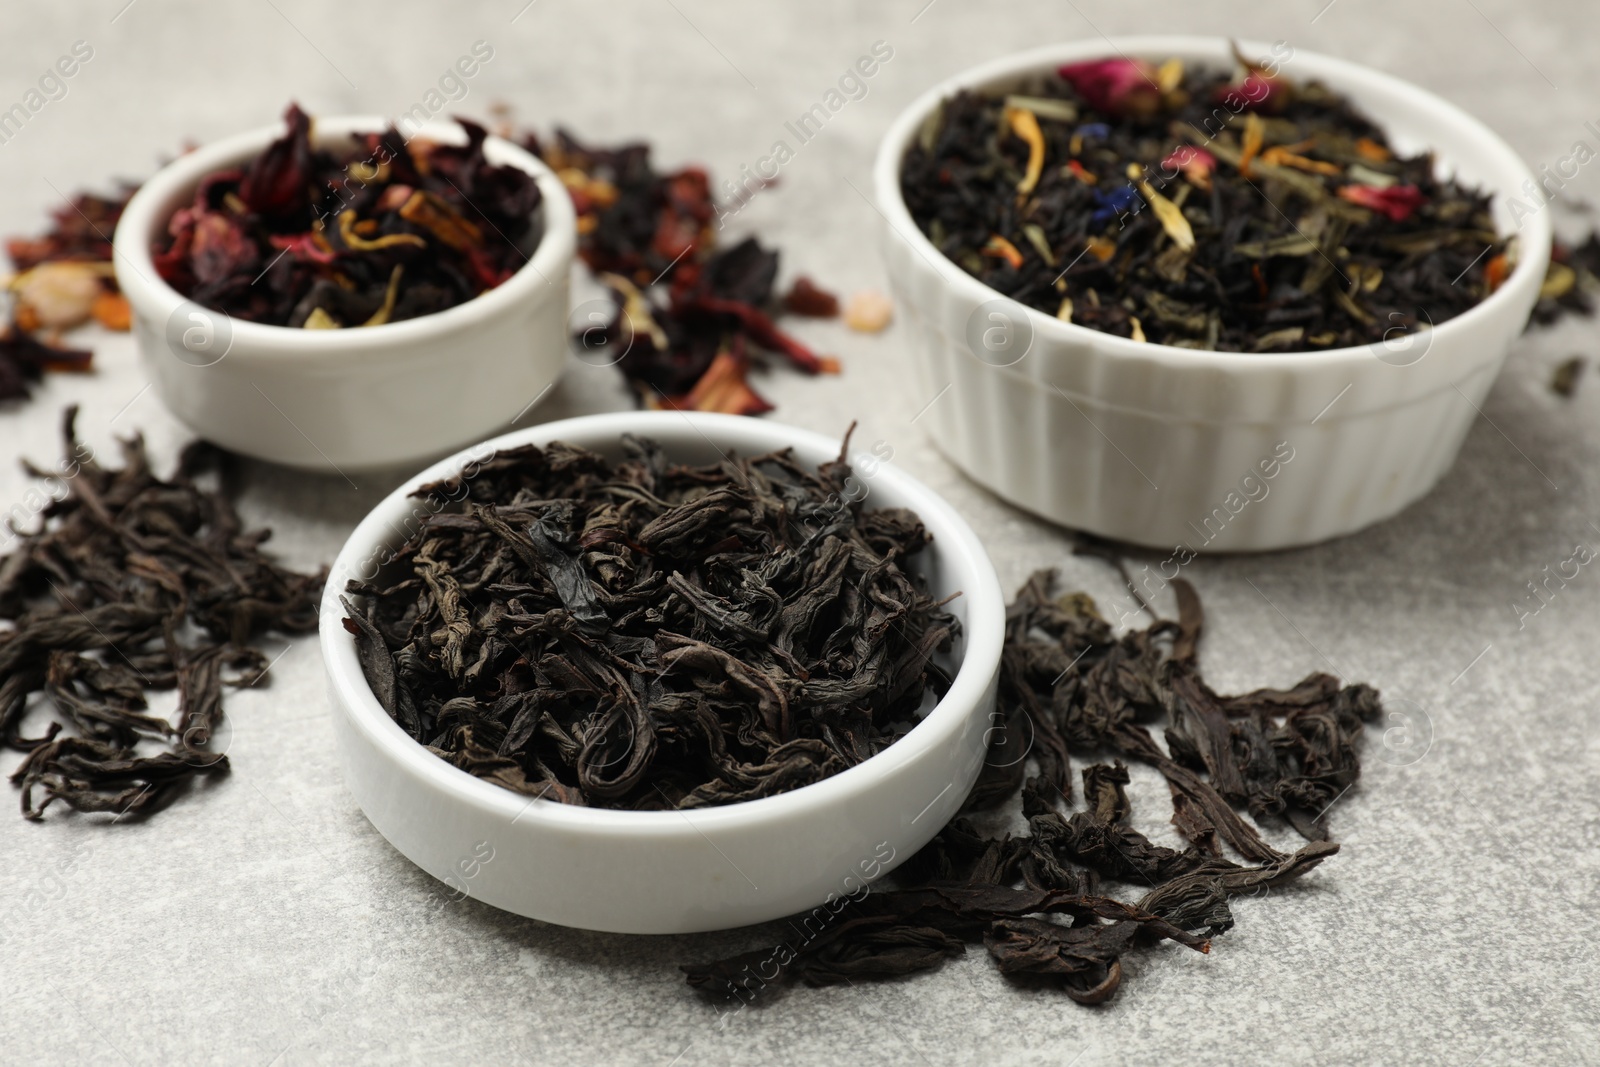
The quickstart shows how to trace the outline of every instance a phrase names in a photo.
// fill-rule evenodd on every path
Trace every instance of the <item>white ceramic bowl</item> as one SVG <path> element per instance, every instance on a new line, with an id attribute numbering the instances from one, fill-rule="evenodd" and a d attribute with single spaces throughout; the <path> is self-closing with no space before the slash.
<path id="1" fill-rule="evenodd" d="M 925 486 L 886 464 L 869 481 L 868 505 L 911 507 L 934 537 L 921 563 L 935 596 L 961 592 L 949 608 L 964 622 L 957 669 L 950 691 L 907 736 L 864 763 L 818 783 L 762 800 L 694 811 L 644 812 L 582 808 L 522 796 L 452 767 L 405 734 L 380 706 L 363 676 L 338 596 L 351 575 L 368 579 L 416 524 L 418 504 L 407 495 L 423 484 L 460 473 L 505 448 L 561 440 L 620 457 L 620 436 L 629 432 L 656 439 L 679 462 L 716 462 L 720 451 L 754 455 L 789 446 L 806 465 L 837 457 L 838 441 L 771 422 L 716 414 L 628 412 L 563 420 L 502 436 L 434 465 L 391 494 L 358 526 L 335 562 L 322 606 L 320 629 L 346 783 L 374 826 L 403 854 L 454 889 L 509 911 L 568 926 L 627 933 L 676 933 L 728 928 L 793 915 L 861 891 L 864 884 L 911 856 L 954 815 L 980 771 L 993 712 L 1004 625 L 1004 597 L 981 543 L 957 512 Z"/>
<path id="2" fill-rule="evenodd" d="M 1055 44 L 979 66 L 929 89 L 897 119 L 882 142 L 875 169 L 876 196 L 889 227 L 883 246 L 892 286 L 914 335 L 914 354 L 930 435 L 947 457 L 1002 498 L 1063 525 L 1154 548 L 1233 551 L 1284 548 L 1348 533 L 1394 514 L 1426 493 L 1448 469 L 1536 298 L 1550 253 L 1551 224 L 1542 210 L 1514 225 L 1506 199 L 1523 196 L 1531 171 L 1497 135 L 1453 105 L 1398 79 L 1337 59 L 1297 50 L 1281 67 L 1295 81 L 1319 80 L 1345 95 L 1379 124 L 1402 152 L 1435 149 L 1442 170 L 1496 194 L 1493 212 L 1501 233 L 1517 232 L 1520 261 L 1503 285 L 1485 301 L 1432 330 L 1393 337 L 1389 344 L 1306 353 L 1244 354 L 1199 351 L 1136 342 L 1061 321 L 1002 297 L 940 254 L 918 229 L 900 196 L 899 173 L 904 153 L 929 113 L 960 88 L 1001 90 L 1070 62 L 1124 55 L 1226 65 L 1232 62 L 1226 39 L 1152 36 Z M 967 340 L 973 322 L 1013 329 L 1011 347 L 999 355 Z M 1246 56 L 1270 56 L 1271 46 L 1246 42 Z"/>
<path id="3" fill-rule="evenodd" d="M 467 302 L 435 314 L 370 328 L 304 330 L 239 321 L 187 300 L 159 278 L 152 261 L 152 245 L 204 176 L 247 161 L 282 134 L 282 124 L 222 140 L 176 159 L 142 186 L 124 210 L 114 240 L 117 279 L 133 310 L 133 329 L 146 373 L 168 408 L 200 436 L 236 452 L 300 468 L 342 472 L 430 460 L 502 429 L 556 380 L 564 365 L 567 349 L 568 276 L 577 238 L 571 199 L 553 173 L 530 153 L 500 138 L 487 139 L 484 153 L 491 163 L 514 166 L 534 176 L 542 193 L 541 236 L 527 263 L 503 284 Z M 350 133 L 384 130 L 380 117 L 317 119 L 313 139 L 344 147 Z M 436 141 L 461 143 L 465 135 L 455 124 L 438 124 L 421 131 Z"/>

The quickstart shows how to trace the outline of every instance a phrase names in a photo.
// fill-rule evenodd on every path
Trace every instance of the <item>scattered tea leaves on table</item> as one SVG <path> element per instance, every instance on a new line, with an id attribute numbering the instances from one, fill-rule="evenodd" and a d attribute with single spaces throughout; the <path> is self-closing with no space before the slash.
<path id="1" fill-rule="evenodd" d="M 865 509 L 844 487 L 851 471 L 843 457 L 810 471 L 785 451 L 698 467 L 676 463 L 650 440 L 628 437 L 621 462 L 563 443 L 504 450 L 473 475 L 424 486 L 416 495 L 439 505 L 375 580 L 349 583 L 346 624 L 378 701 L 407 733 L 452 765 L 523 794 L 572 804 L 631 809 L 693 808 L 770 796 L 821 780 L 872 757 L 910 731 L 949 685 L 944 658 L 958 635 L 958 623 L 907 566 L 931 541 L 917 516 L 903 509 Z"/>
<path id="2" fill-rule="evenodd" d="M 213 744 L 223 717 L 223 688 L 260 683 L 269 662 L 253 643 L 269 633 L 292 635 L 314 632 L 323 575 L 300 574 L 281 567 L 260 549 L 270 532 L 246 530 L 225 491 L 202 484 L 209 473 L 225 480 L 229 458 L 213 446 L 197 443 L 185 449 L 170 480 L 155 475 L 139 437 L 123 441 L 121 468 L 105 468 L 74 432 L 75 408 L 67 409 L 63 430 L 65 457 L 54 470 L 26 469 L 54 485 L 35 530 L 16 529 L 19 544 L 0 563 L 0 741 L 27 754 L 13 776 L 25 817 L 38 820 L 55 800 L 83 812 L 149 813 L 172 798 L 190 779 L 227 770 L 227 756 Z M 149 713 L 146 693 L 176 689 L 179 703 L 173 721 Z M 35 706 L 55 716 L 41 737 L 21 734 L 24 719 Z"/>
<path id="3" fill-rule="evenodd" d="M 10 294 L 10 323 L 0 333 L 0 400 L 26 399 L 45 370 L 88 371 L 92 365 L 92 352 L 63 345 L 60 333 L 93 321 L 113 330 L 126 331 L 131 324 L 128 306 L 117 285 L 112 267 L 111 238 L 124 206 L 137 187 L 125 185 L 114 197 L 81 194 L 52 212 L 52 227 L 41 237 L 7 239 L 6 250 L 16 271 L 4 286 Z"/>
<path id="4" fill-rule="evenodd" d="M 1328 809 L 1357 781 L 1363 730 L 1382 713 L 1376 690 L 1315 673 L 1288 690 L 1263 689 L 1237 696 L 1219 695 L 1204 682 L 1197 662 L 1204 612 L 1190 584 L 1174 578 L 1179 617 L 1117 635 L 1084 593 L 1055 597 L 1053 571 L 1032 575 L 1008 609 L 998 712 L 1005 720 L 963 814 L 889 877 L 894 887 L 853 894 L 788 924 L 796 936 L 778 946 L 683 968 L 690 985 L 716 1000 L 738 1005 L 755 1001 L 766 987 L 797 981 L 818 985 L 896 977 L 931 969 L 980 941 L 1007 978 L 1053 984 L 1079 1003 L 1100 1004 L 1117 993 L 1126 954 L 1165 939 L 1204 952 L 1235 923 L 1228 899 L 1295 881 L 1339 850 L 1327 832 Z M 1172 823 L 1188 844 L 1180 850 L 1156 844 L 1133 826 L 1127 762 L 1144 764 L 1164 776 L 1172 794 Z M 1019 794 L 1028 832 L 987 837 L 974 822 L 974 812 L 1006 803 Z M 1274 848 L 1240 812 L 1288 824 L 1307 842 L 1289 853 Z M 1071 756 L 1098 760 L 1082 768 L 1082 806 L 1073 811 Z M 1130 903 L 1109 895 L 1109 886 L 1121 886 L 1135 897 Z M 1023 737 L 1032 738 L 1031 750 L 1011 751 Z M 1164 747 L 1151 731 L 1163 725 Z"/>
<path id="5" fill-rule="evenodd" d="M 1486 297 L 1510 268 L 1510 245 L 1496 233 L 1486 194 L 1437 176 L 1431 155 L 1401 156 L 1388 145 L 1383 131 L 1319 82 L 1293 83 L 1267 64 L 1242 61 L 1234 73 L 1119 58 L 1069 65 L 1005 98 L 964 91 L 949 99 L 902 162 L 902 191 L 915 222 L 940 251 L 991 288 L 1039 310 L 1100 331 L 1151 343 L 1246 352 L 1312 350 L 1380 342 L 1395 328 L 1422 329 L 1454 317 Z"/>
<path id="6" fill-rule="evenodd" d="M 807 374 L 837 373 L 838 361 L 818 355 L 776 325 L 773 317 L 786 311 L 802 315 L 832 315 L 837 303 L 805 279 L 781 302 L 773 295 L 780 257 L 750 237 L 726 249 L 717 249 L 716 208 L 705 169 L 692 166 L 664 173 L 653 168 L 647 143 L 631 143 L 608 149 L 582 144 L 561 128 L 547 141 L 528 133 L 522 142 L 559 173 L 578 213 L 579 255 L 610 292 L 615 311 L 604 332 L 604 346 L 622 352 L 616 363 L 645 407 L 755 415 L 773 407 L 747 381 L 759 353 L 771 353 Z M 602 339 L 587 325 L 581 333 L 583 345 L 596 348 Z"/>
<path id="7" fill-rule="evenodd" d="M 1550 385 L 1551 391 L 1565 398 L 1571 398 L 1575 393 L 1585 365 L 1584 359 L 1580 356 L 1572 356 L 1558 365 L 1552 374 Z"/>
<path id="8" fill-rule="evenodd" d="M 1533 322 L 1539 325 L 1550 325 L 1571 314 L 1590 318 L 1595 312 L 1595 294 L 1600 291 L 1600 233 L 1592 232 L 1582 241 L 1572 246 L 1557 239 L 1553 246 L 1551 263 L 1532 315 Z"/>
<path id="9" fill-rule="evenodd" d="M 32 387 L 47 370 L 88 371 L 92 362 L 92 352 L 47 343 L 11 324 L 0 332 L 0 400 L 25 399 L 30 395 Z"/>

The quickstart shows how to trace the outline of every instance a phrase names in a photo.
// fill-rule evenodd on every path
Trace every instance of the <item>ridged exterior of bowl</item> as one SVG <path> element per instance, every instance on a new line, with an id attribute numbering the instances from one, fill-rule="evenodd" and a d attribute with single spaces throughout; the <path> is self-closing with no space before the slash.
<path id="1" fill-rule="evenodd" d="M 922 563 L 934 595 L 962 594 L 949 606 L 963 621 L 965 631 L 951 688 L 908 735 L 857 766 L 798 790 L 749 802 L 690 811 L 631 811 L 585 808 L 528 798 L 454 768 L 406 735 L 381 707 L 364 678 L 339 596 L 351 576 L 367 580 L 421 516 L 411 490 L 481 464 L 502 449 L 559 440 L 617 455 L 623 432 L 651 437 L 679 462 L 717 462 L 720 451 L 749 456 L 793 446 L 797 460 L 812 466 L 838 457 L 839 442 L 769 421 L 702 413 L 626 412 L 558 421 L 506 435 L 436 464 L 393 492 L 358 526 L 334 563 L 321 607 L 320 637 L 346 785 L 376 829 L 405 856 L 456 891 L 521 915 L 572 927 L 627 933 L 680 933 L 729 928 L 796 915 L 802 938 L 829 927 L 844 897 L 862 895 L 870 883 L 910 857 L 954 816 L 977 778 L 991 737 L 1004 624 L 1004 596 L 982 544 L 952 506 L 888 463 L 873 476 L 873 506 L 911 507 L 935 538 Z"/>
<path id="2" fill-rule="evenodd" d="M 881 148 L 874 181 L 888 227 L 883 244 L 892 289 L 910 330 L 919 396 L 932 401 L 920 419 L 944 454 L 971 477 L 1009 501 L 1057 523 L 1153 548 L 1225 551 L 1277 549 L 1349 533 L 1394 514 L 1430 490 L 1450 467 L 1537 295 L 1550 249 L 1550 224 L 1543 212 L 1523 221 L 1517 268 L 1491 298 L 1434 329 L 1373 346 L 1327 352 L 1269 355 L 1206 352 L 1133 342 L 1064 323 L 1002 298 L 938 253 L 911 221 L 899 192 L 899 165 L 907 145 L 938 102 L 962 87 L 1004 87 L 1067 62 L 1100 57 L 1112 47 L 1098 40 L 1038 50 L 975 69 L 929 91 L 899 118 Z M 1320 80 L 1351 97 L 1407 151 L 1426 143 L 1463 179 L 1495 192 L 1501 229 L 1512 230 L 1505 202 L 1531 174 L 1510 149 L 1477 121 L 1413 86 L 1347 63 L 1301 52 L 1283 64 L 1287 77 Z M 1228 43 L 1196 38 L 1125 38 L 1114 43 L 1123 54 L 1227 63 Z M 997 309 L 1029 343 L 1023 355 L 1000 360 L 968 341 L 972 319 Z M 1267 46 L 1245 45 L 1246 54 L 1266 54 Z"/>
<path id="3" fill-rule="evenodd" d="M 199 178 L 251 158 L 282 131 L 270 128 L 238 136 L 180 157 L 145 184 L 127 207 L 116 233 L 116 267 L 120 286 L 129 298 L 142 366 L 165 406 L 201 437 L 245 455 L 310 470 L 348 472 L 431 460 L 503 429 L 558 379 L 566 361 L 569 272 L 576 241 L 575 217 L 567 193 L 553 173 L 527 151 L 495 137 L 485 143 L 490 162 L 515 166 L 533 175 L 541 190 L 543 234 L 528 263 L 495 289 L 440 313 L 373 328 L 301 330 L 234 321 L 231 346 L 219 360 L 201 366 L 178 357 L 168 336 L 169 320 L 194 307 L 156 275 L 150 244 L 176 209 L 188 203 Z M 381 118 L 343 118 L 317 121 L 317 138 L 342 142 L 350 131 L 382 130 Z M 424 131 L 440 140 L 459 139 L 459 127 L 443 124 Z"/>

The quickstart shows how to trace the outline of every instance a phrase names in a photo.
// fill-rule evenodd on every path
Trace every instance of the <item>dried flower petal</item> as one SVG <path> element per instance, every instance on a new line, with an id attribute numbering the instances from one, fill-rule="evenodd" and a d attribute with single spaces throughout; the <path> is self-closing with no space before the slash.
<path id="1" fill-rule="evenodd" d="M 1098 177 L 1084 167 L 1077 159 L 1068 161 L 1067 169 L 1072 175 L 1085 184 L 1094 185 L 1098 183 Z"/>
<path id="2" fill-rule="evenodd" d="M 1426 200 L 1426 196 L 1416 186 L 1407 184 L 1382 188 L 1360 185 L 1346 185 L 1339 188 L 1337 193 L 1340 198 L 1368 209 L 1382 213 L 1394 222 L 1401 222 L 1410 217 Z"/>
<path id="3" fill-rule="evenodd" d="M 1003 111 L 1012 132 L 1029 145 L 1029 156 L 1024 176 L 1019 182 L 1017 188 L 1019 196 L 1024 197 L 1036 188 L 1044 167 L 1046 150 L 1044 136 L 1034 113 L 1024 108 L 1009 107 Z"/>
<path id="4" fill-rule="evenodd" d="M 839 313 L 839 303 L 836 296 L 818 287 L 807 276 L 803 275 L 795 279 L 790 289 L 783 299 L 784 311 L 806 317 L 827 318 L 837 317 Z"/>
<path id="5" fill-rule="evenodd" d="M 1498 289 L 1509 275 L 1511 268 L 1511 264 L 1507 254 L 1501 253 L 1491 258 L 1485 265 L 1485 280 L 1488 290 L 1492 292 Z"/>
<path id="6" fill-rule="evenodd" d="M 310 139 L 311 120 L 297 105 L 291 104 L 284 116 L 287 127 L 286 133 L 255 158 L 244 175 L 237 193 L 251 211 L 266 216 L 282 216 L 299 209 L 309 209 L 312 203 L 311 194 L 314 185 Z"/>
<path id="7" fill-rule="evenodd" d="M 1261 162 L 1275 166 L 1286 166 L 1308 172 L 1333 177 L 1341 177 L 1344 172 L 1340 167 L 1332 163 L 1316 160 L 1294 153 L 1285 146 L 1275 146 L 1265 150 L 1260 156 Z"/>
<path id="8" fill-rule="evenodd" d="M 1241 174 L 1250 177 L 1252 162 L 1261 150 L 1264 138 L 1264 125 L 1258 114 L 1251 112 L 1246 117 L 1244 133 L 1242 139 L 1240 161 L 1238 167 Z"/>
<path id="9" fill-rule="evenodd" d="M 1138 185 L 1141 193 L 1154 211 L 1164 230 L 1177 246 L 1185 252 L 1192 251 L 1195 246 L 1195 239 L 1192 228 L 1179 207 L 1158 191 L 1148 181 L 1140 181 Z"/>
<path id="10" fill-rule="evenodd" d="M 1355 147 L 1358 154 L 1369 161 L 1378 162 L 1385 162 L 1393 159 L 1393 154 L 1388 148 L 1368 137 L 1363 137 L 1357 140 Z"/>
<path id="11" fill-rule="evenodd" d="M 131 327 L 131 308 L 126 298 L 120 293 L 103 291 L 95 299 L 91 312 L 94 319 L 106 328 L 117 331 L 128 331 Z"/>
<path id="12" fill-rule="evenodd" d="M 1191 183 L 1204 190 L 1210 190 L 1210 177 L 1217 164 L 1216 157 L 1206 149 L 1191 145 L 1183 145 L 1176 148 L 1164 158 L 1160 164 L 1163 170 L 1182 172 Z"/>
<path id="13" fill-rule="evenodd" d="M 693 410 L 750 416 L 762 414 L 773 409 L 773 405 L 754 391 L 747 381 L 749 367 L 748 360 L 726 349 L 718 353 L 705 373 L 687 396 L 671 405 L 681 410 Z"/>
<path id="14" fill-rule="evenodd" d="M 1014 269 L 1020 268 L 1024 261 L 1024 257 L 1014 244 L 1001 235 L 996 234 L 991 236 L 980 251 L 982 255 L 1003 259 Z"/>

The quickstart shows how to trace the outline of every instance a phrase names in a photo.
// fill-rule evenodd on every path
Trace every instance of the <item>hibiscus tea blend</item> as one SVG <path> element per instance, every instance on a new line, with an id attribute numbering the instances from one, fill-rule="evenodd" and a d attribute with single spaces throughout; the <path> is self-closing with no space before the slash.
<path id="1" fill-rule="evenodd" d="M 532 176 L 517 167 L 489 164 L 484 155 L 485 129 L 461 120 L 467 143 L 458 146 L 402 136 L 396 129 L 353 136 L 342 153 L 314 146 L 312 119 L 292 104 L 285 115 L 288 132 L 241 168 L 217 172 L 201 183 L 191 204 L 175 213 L 164 242 L 153 251 L 157 270 L 168 284 L 199 304 L 251 322 L 308 329 L 374 326 L 434 313 L 462 303 L 506 281 L 530 256 L 541 193 Z"/>

